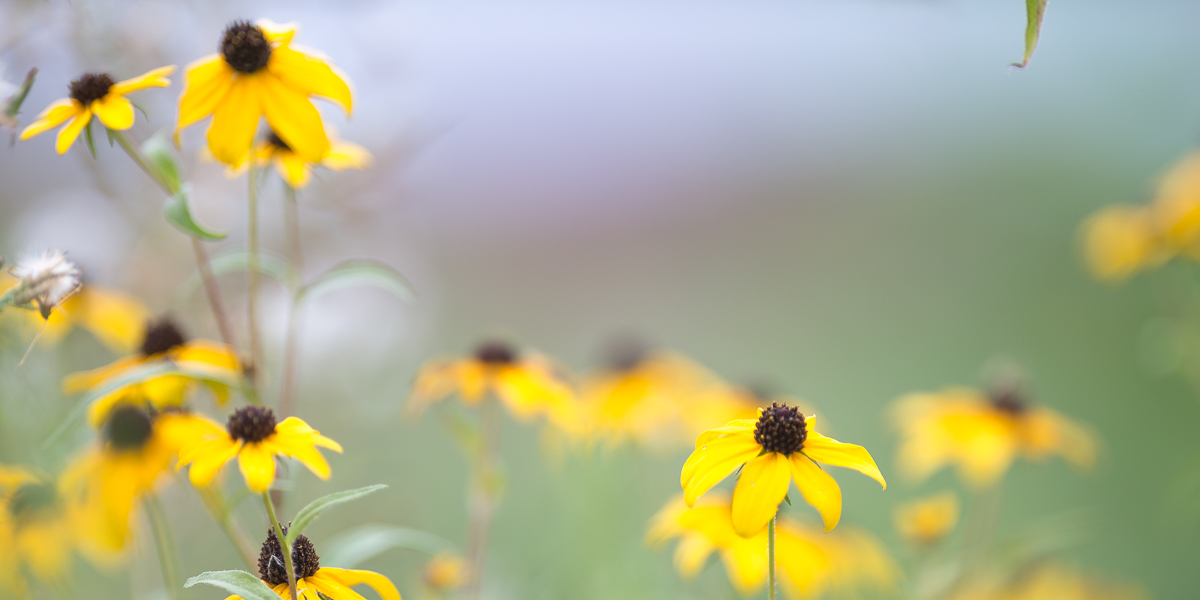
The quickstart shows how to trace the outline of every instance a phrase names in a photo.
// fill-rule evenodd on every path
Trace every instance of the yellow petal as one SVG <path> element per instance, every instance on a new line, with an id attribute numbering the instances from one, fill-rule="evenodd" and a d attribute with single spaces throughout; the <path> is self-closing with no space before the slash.
<path id="1" fill-rule="evenodd" d="M 184 90 L 180 97 L 178 121 L 176 128 L 176 132 L 202 119 L 212 113 L 230 91 L 234 77 L 234 71 L 217 53 L 198 60 L 188 65 L 184 78 Z"/>
<path id="2" fill-rule="evenodd" d="M 399 592 L 388 578 L 378 573 L 364 570 L 339 569 L 334 568 L 323 568 L 318 571 L 319 575 L 335 580 L 347 586 L 352 586 L 360 584 L 366 584 L 375 590 L 383 600 L 401 600 Z"/>
<path id="3" fill-rule="evenodd" d="M 187 342 L 174 356 L 175 361 L 190 368 L 203 370 L 205 366 L 227 371 L 240 371 L 240 364 L 235 351 L 227 345 L 209 340 L 198 339 Z"/>
<path id="4" fill-rule="evenodd" d="M 842 504 L 840 488 L 835 480 L 809 459 L 800 453 L 795 453 L 790 458 L 791 474 L 806 501 L 819 511 L 822 517 L 826 532 L 836 527 L 840 519 Z"/>
<path id="5" fill-rule="evenodd" d="M 370 152 L 360 145 L 340 140 L 331 140 L 331 146 L 329 154 L 321 161 L 320 165 L 331 170 L 340 171 L 351 169 L 367 169 L 373 164 L 373 157 Z"/>
<path id="6" fill-rule="evenodd" d="M 274 455 L 261 443 L 246 443 L 238 455 L 240 469 L 245 479 L 248 488 L 253 491 L 259 493 L 266 491 L 275 480 L 275 462 Z"/>
<path id="7" fill-rule="evenodd" d="M 294 189 L 302 189 L 307 186 L 310 178 L 310 170 L 306 163 L 298 156 L 291 152 L 279 152 L 275 158 L 274 162 L 276 169 L 282 178 Z"/>
<path id="8" fill-rule="evenodd" d="M 123 95 L 135 91 L 151 87 L 167 87 L 170 83 L 166 76 L 175 71 L 176 66 L 171 65 L 152 70 L 140 76 L 126 80 L 118 82 L 110 89 L 110 94 Z"/>
<path id="9" fill-rule="evenodd" d="M 69 119 L 77 115 L 84 108 L 76 101 L 70 98 L 58 100 L 51 104 L 38 115 L 37 119 L 22 131 L 19 139 L 24 140 L 58 126 Z"/>
<path id="10" fill-rule="evenodd" d="M 740 432 L 710 441 L 707 445 L 695 450 L 685 463 L 681 475 L 681 485 L 685 494 L 685 501 L 690 507 L 703 494 L 730 474 L 739 466 L 753 459 L 761 452 L 761 447 L 748 432 Z"/>
<path id="11" fill-rule="evenodd" d="M 288 86 L 307 95 L 313 95 L 325 98 L 339 105 L 349 117 L 352 110 L 352 92 L 346 78 L 327 61 L 286 46 L 273 49 L 267 69 Z"/>
<path id="12" fill-rule="evenodd" d="M 189 448 L 180 449 L 178 467 L 190 464 L 189 478 L 195 487 L 206 487 L 226 463 L 239 453 L 242 444 L 233 440 L 227 436 L 205 442 Z"/>
<path id="13" fill-rule="evenodd" d="M 698 449 L 712 440 L 726 434 L 753 431 L 756 426 L 757 419 L 740 419 L 731 421 L 726 425 L 722 427 L 708 430 L 700 434 L 697 438 L 695 448 Z"/>
<path id="14" fill-rule="evenodd" d="M 742 537 L 751 537 L 760 532 L 775 515 L 779 506 L 787 492 L 791 479 L 788 457 L 776 452 L 769 452 L 754 458 L 743 468 L 733 495 L 731 509 L 732 522 L 735 532 Z"/>
<path id="15" fill-rule="evenodd" d="M 810 431 L 803 445 L 803 453 L 816 462 L 853 469 L 858 471 L 876 480 L 886 489 L 886 483 L 875 462 L 867 450 L 861 446 L 839 442 L 824 436 L 814 431 Z"/>
<path id="16" fill-rule="evenodd" d="M 287 85 L 270 73 L 262 73 L 254 77 L 259 81 L 258 93 L 261 100 L 261 109 L 272 129 L 291 150 L 306 162 L 315 163 L 323 159 L 329 150 L 329 144 L 319 112 L 305 94 Z M 248 144 L 242 153 L 251 150 Z"/>
<path id="17" fill-rule="evenodd" d="M 261 84 L 259 76 L 239 74 L 233 81 L 223 99 L 215 107 L 213 118 L 207 137 L 209 149 L 215 158 L 227 164 L 238 165 L 245 161 L 251 149 L 263 109 L 261 104 L 260 93 Z"/>
<path id="18" fill-rule="evenodd" d="M 268 451 L 294 458 L 302 463 L 321 479 L 328 479 L 332 473 L 328 463 L 312 443 L 303 437 L 282 434 L 277 432 L 262 442 Z"/>
<path id="19" fill-rule="evenodd" d="M 144 363 L 146 359 L 139 354 L 124 357 L 103 367 L 87 371 L 73 373 L 66 376 L 63 381 L 63 391 L 67 394 L 73 394 L 92 389 L 109 379 L 118 377 L 126 371 Z"/>
<path id="20" fill-rule="evenodd" d="M 111 349 L 121 352 L 131 352 L 139 343 L 146 323 L 150 316 L 150 311 L 138 300 L 132 296 L 124 293 L 93 286 L 89 286 L 76 296 L 83 300 L 80 317 L 83 326 L 102 343 Z"/>
<path id="21" fill-rule="evenodd" d="M 107 128 L 115 130 L 124 130 L 130 128 L 134 122 L 134 113 L 132 103 L 119 95 L 110 92 L 102 98 L 92 103 L 90 108 L 95 115 Z"/>
<path id="22" fill-rule="evenodd" d="M 333 599 L 344 600 L 367 600 L 362 596 L 348 586 L 342 583 L 332 576 L 321 576 L 319 569 L 317 574 L 306 578 L 305 581 L 316 591 L 325 597 Z"/>
<path id="23" fill-rule="evenodd" d="M 702 570 L 707 559 L 716 548 L 715 544 L 706 536 L 702 534 L 691 533 L 683 536 L 678 543 L 673 559 L 675 566 L 681 577 L 686 580 L 692 578 Z"/>
<path id="24" fill-rule="evenodd" d="M 81 109 L 70 123 L 60 131 L 56 141 L 56 150 L 58 154 L 62 155 L 66 153 L 82 131 L 87 126 L 90 121 L 92 116 L 91 112 L 85 109 Z"/>
<path id="25" fill-rule="evenodd" d="M 267 40 L 273 44 L 277 44 L 281 46 L 285 46 L 290 43 L 294 35 L 298 29 L 298 23 L 292 22 L 281 24 L 268 19 L 260 19 L 255 21 L 255 25 L 261 28 Z"/>

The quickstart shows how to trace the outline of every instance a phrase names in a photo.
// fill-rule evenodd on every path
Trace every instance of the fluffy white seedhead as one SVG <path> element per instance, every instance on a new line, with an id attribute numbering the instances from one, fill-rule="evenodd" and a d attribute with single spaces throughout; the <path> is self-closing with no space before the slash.
<path id="1" fill-rule="evenodd" d="M 75 292 L 81 285 L 81 270 L 72 263 L 66 260 L 65 251 L 47 251 L 39 255 L 29 255 L 17 262 L 10 270 L 10 274 L 19 279 L 24 289 L 17 297 L 16 304 L 27 304 L 36 301 L 44 317 L 48 318 L 51 310 Z"/>

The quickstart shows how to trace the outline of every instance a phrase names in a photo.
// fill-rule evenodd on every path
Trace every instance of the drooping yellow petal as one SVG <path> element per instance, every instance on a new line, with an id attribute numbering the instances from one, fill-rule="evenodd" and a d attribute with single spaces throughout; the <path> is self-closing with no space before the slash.
<path id="1" fill-rule="evenodd" d="M 831 554 L 811 537 L 815 535 L 826 535 L 815 532 L 807 535 L 792 522 L 782 520 L 777 527 L 776 549 L 778 566 L 781 573 L 781 579 L 785 584 L 785 590 L 798 593 L 801 597 L 814 597 L 819 595 L 828 584 L 831 573 Z M 848 571 L 854 572 L 855 561 L 853 557 L 847 557 Z"/>
<path id="2" fill-rule="evenodd" d="M 413 385 L 406 403 L 411 412 L 419 411 L 429 404 L 441 400 L 453 393 L 458 386 L 457 365 L 455 361 L 447 360 L 435 360 L 422 365 L 415 376 Z"/>
<path id="3" fill-rule="evenodd" d="M 840 488 L 835 480 L 809 459 L 800 453 L 794 453 L 790 459 L 791 471 L 791 478 L 795 480 L 799 489 L 807 502 L 819 511 L 822 517 L 826 531 L 830 531 L 836 527 L 840 519 L 842 504 Z"/>
<path id="4" fill-rule="evenodd" d="M 197 444 L 191 447 L 182 448 L 179 453 L 179 468 L 190 464 L 189 479 L 195 487 L 205 487 L 210 484 L 221 468 L 231 459 L 239 454 L 242 444 L 227 436 L 222 437 Z"/>
<path id="5" fill-rule="evenodd" d="M 73 99 L 68 98 L 56 101 L 50 105 L 39 114 L 35 121 L 25 128 L 20 135 L 22 141 L 60 125 L 84 110 L 81 104 Z"/>
<path id="6" fill-rule="evenodd" d="M 694 505 L 695 500 L 739 467 L 757 456 L 761 451 L 761 447 L 748 432 L 737 432 L 710 441 L 704 446 L 695 450 L 685 463 L 681 473 L 681 485 L 685 494 L 685 502 L 690 506 Z"/>
<path id="7" fill-rule="evenodd" d="M 174 72 L 176 68 L 175 64 L 154 69 L 140 76 L 118 82 L 111 87 L 109 94 L 122 95 L 135 91 L 152 87 L 164 87 L 169 86 L 170 82 L 166 76 Z"/>
<path id="8" fill-rule="evenodd" d="M 127 99 L 110 91 L 105 96 L 91 104 L 90 109 L 107 128 L 114 130 L 124 130 L 130 128 L 134 122 L 134 110 L 131 102 Z"/>
<path id="9" fill-rule="evenodd" d="M 746 464 L 741 473 L 733 494 L 731 510 L 732 521 L 735 532 L 742 537 L 751 537 L 760 532 L 775 515 L 781 502 L 786 494 L 791 480 L 791 471 L 788 457 L 776 452 L 769 452 L 756 457 Z"/>
<path id="10" fill-rule="evenodd" d="M 692 578 L 702 570 L 708 558 L 717 547 L 705 534 L 685 534 L 678 543 L 673 559 L 674 564 L 681 577 L 686 580 Z"/>
<path id="11" fill-rule="evenodd" d="M 139 300 L 125 293 L 94 286 L 87 286 L 76 295 L 81 301 L 79 318 L 83 327 L 110 349 L 121 352 L 128 352 L 137 347 L 151 313 Z"/>
<path id="12" fill-rule="evenodd" d="M 245 161 L 252 147 L 260 118 L 263 113 L 261 93 L 261 75 L 238 74 L 231 84 L 223 99 L 215 106 L 212 123 L 207 134 L 208 146 L 214 157 L 227 164 L 239 165 Z"/>
<path id="13" fill-rule="evenodd" d="M 66 153 L 82 131 L 87 126 L 91 119 L 92 115 L 90 111 L 86 109 L 81 109 L 76 114 L 73 120 L 59 132 L 56 142 L 56 150 L 58 154 L 62 155 Z"/>
<path id="14" fill-rule="evenodd" d="M 259 82 L 258 92 L 261 103 L 261 109 L 272 129 L 291 150 L 306 162 L 315 163 L 323 159 L 328 152 L 330 147 L 319 112 L 306 95 L 285 84 L 271 73 L 261 73 L 254 76 Z M 250 150 L 250 145 L 246 145 L 243 154 Z"/>
<path id="15" fill-rule="evenodd" d="M 257 493 L 261 493 L 267 490 L 275 479 L 275 462 L 274 455 L 261 443 L 246 443 L 238 454 L 239 466 L 249 489 Z"/>
<path id="16" fill-rule="evenodd" d="M 277 171 L 284 180 L 294 189 L 302 189 L 307 186 L 310 178 L 310 170 L 307 164 L 299 156 L 294 153 L 286 151 L 281 151 L 275 154 L 274 164 Z"/>
<path id="17" fill-rule="evenodd" d="M 886 489 L 886 483 L 875 462 L 867 450 L 861 446 L 852 444 L 842 443 L 822 435 L 810 429 L 803 445 L 803 453 L 813 460 L 820 463 L 854 469 L 876 480 Z M 810 416 L 809 424 L 814 420 Z"/>
<path id="18" fill-rule="evenodd" d="M 310 444 L 331 449 L 339 453 L 343 451 L 342 447 L 335 441 L 322 435 L 302 420 L 296 417 L 289 417 L 276 426 L 276 433 L 280 435 L 301 437 Z"/>
<path id="19" fill-rule="evenodd" d="M 264 35 L 269 42 L 278 46 L 273 48 L 273 52 L 281 47 L 289 44 L 299 27 L 296 22 L 292 22 L 281 24 L 266 18 L 255 20 L 255 25 L 262 29 Z"/>
<path id="20" fill-rule="evenodd" d="M 695 448 L 698 449 L 705 445 L 710 441 L 726 434 L 744 432 L 753 432 L 756 426 L 757 419 L 739 419 L 731 421 L 722 427 L 708 430 L 700 434 L 696 440 Z"/>
<path id="21" fill-rule="evenodd" d="M 274 454 L 280 454 L 297 459 L 321 479 L 328 479 L 331 473 L 330 467 L 327 461 L 311 442 L 303 437 L 277 433 L 262 442 L 265 449 Z"/>
<path id="22" fill-rule="evenodd" d="M 337 171 L 341 171 L 349 169 L 367 169 L 373 164 L 373 155 L 363 147 L 354 143 L 342 140 L 331 140 L 331 145 L 329 153 L 320 163 L 322 167 Z"/>
<path id="23" fill-rule="evenodd" d="M 145 362 L 145 357 L 138 355 L 130 355 L 117 360 L 103 367 L 87 371 L 73 373 L 66 376 L 63 381 L 63 392 L 67 394 L 74 394 L 94 388 L 110 378 L 119 377 L 123 372 L 131 369 Z"/>
<path id="24" fill-rule="evenodd" d="M 352 110 L 352 92 L 347 79 L 330 64 L 322 59 L 286 46 L 273 49 L 267 69 L 287 85 L 306 95 L 313 95 L 325 98 L 339 105 L 349 117 Z"/>
<path id="25" fill-rule="evenodd" d="M 230 347 L 224 344 L 208 340 L 199 339 L 188 342 L 175 353 L 174 360 L 182 366 L 198 370 L 209 370 L 204 367 L 214 367 L 219 370 L 236 372 L 240 371 L 240 365 L 236 352 Z"/>
<path id="26" fill-rule="evenodd" d="M 176 132 L 210 115 L 231 89 L 235 72 L 219 54 L 213 54 L 190 63 L 186 69 L 184 79 L 184 90 L 180 98 L 178 120 L 176 127 Z"/>
<path id="27" fill-rule="evenodd" d="M 401 600 L 399 592 L 388 578 L 380 574 L 371 571 L 333 568 L 320 568 L 317 575 L 324 579 L 332 579 L 346 586 L 352 586 L 360 584 L 365 584 L 374 589 L 383 600 Z"/>

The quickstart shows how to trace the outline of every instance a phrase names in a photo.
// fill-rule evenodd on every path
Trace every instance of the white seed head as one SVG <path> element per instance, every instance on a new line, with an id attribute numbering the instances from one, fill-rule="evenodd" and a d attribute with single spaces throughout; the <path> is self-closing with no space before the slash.
<path id="1" fill-rule="evenodd" d="M 36 301 L 44 317 L 48 318 L 50 311 L 76 291 L 81 285 L 81 270 L 66 259 L 64 251 L 47 251 L 39 255 L 30 255 L 18 261 L 10 270 L 10 274 L 19 279 L 20 284 L 24 288 L 16 298 L 16 304 L 28 304 Z"/>

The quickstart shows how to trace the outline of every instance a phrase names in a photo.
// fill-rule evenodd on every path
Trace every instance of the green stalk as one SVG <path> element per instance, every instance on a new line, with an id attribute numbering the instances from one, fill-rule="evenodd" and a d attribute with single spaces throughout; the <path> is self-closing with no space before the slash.
<path id="1" fill-rule="evenodd" d="M 465 554 L 467 569 L 466 580 L 459 596 L 464 600 L 475 600 L 481 596 L 482 585 L 490 528 L 497 501 L 497 493 L 495 479 L 495 466 L 501 422 L 498 401 L 487 397 L 480 406 L 480 436 L 474 468 L 474 477 L 470 507 L 468 535 Z"/>
<path id="2" fill-rule="evenodd" d="M 262 366 L 261 340 L 257 320 L 257 302 L 260 283 L 259 262 L 259 245 L 257 176 L 255 165 L 251 163 L 248 169 L 248 204 L 249 208 L 248 221 L 248 321 L 251 363 L 250 378 L 252 387 L 258 389 L 259 373 Z"/>
<path id="3" fill-rule="evenodd" d="M 297 295 L 302 282 L 303 270 L 297 197 L 295 189 L 285 182 L 284 186 L 285 192 L 284 211 L 285 233 L 287 237 L 288 281 L 290 293 L 289 316 L 284 350 L 282 378 L 279 403 L 279 413 L 281 417 L 290 416 L 294 409 L 295 384 L 298 348 L 298 340 L 300 333 L 300 321 L 298 311 Z"/>
<path id="4" fill-rule="evenodd" d="M 767 582 L 768 592 L 768 600 L 776 600 L 776 561 L 775 556 L 776 536 L 775 534 L 777 515 L 776 513 L 768 523 L 768 578 Z"/>
<path id="5" fill-rule="evenodd" d="M 144 503 L 149 517 L 162 572 L 163 582 L 172 600 L 179 600 L 182 587 L 178 573 L 178 560 L 167 520 L 164 514 L 160 503 L 154 494 L 145 494 Z"/>
<path id="6" fill-rule="evenodd" d="M 281 550 L 284 556 L 284 560 L 291 600 L 297 600 L 297 589 L 294 569 L 293 566 L 291 545 L 287 541 L 285 535 L 276 515 L 274 506 L 269 493 L 264 491 L 262 494 L 264 505 L 280 545 Z"/>

